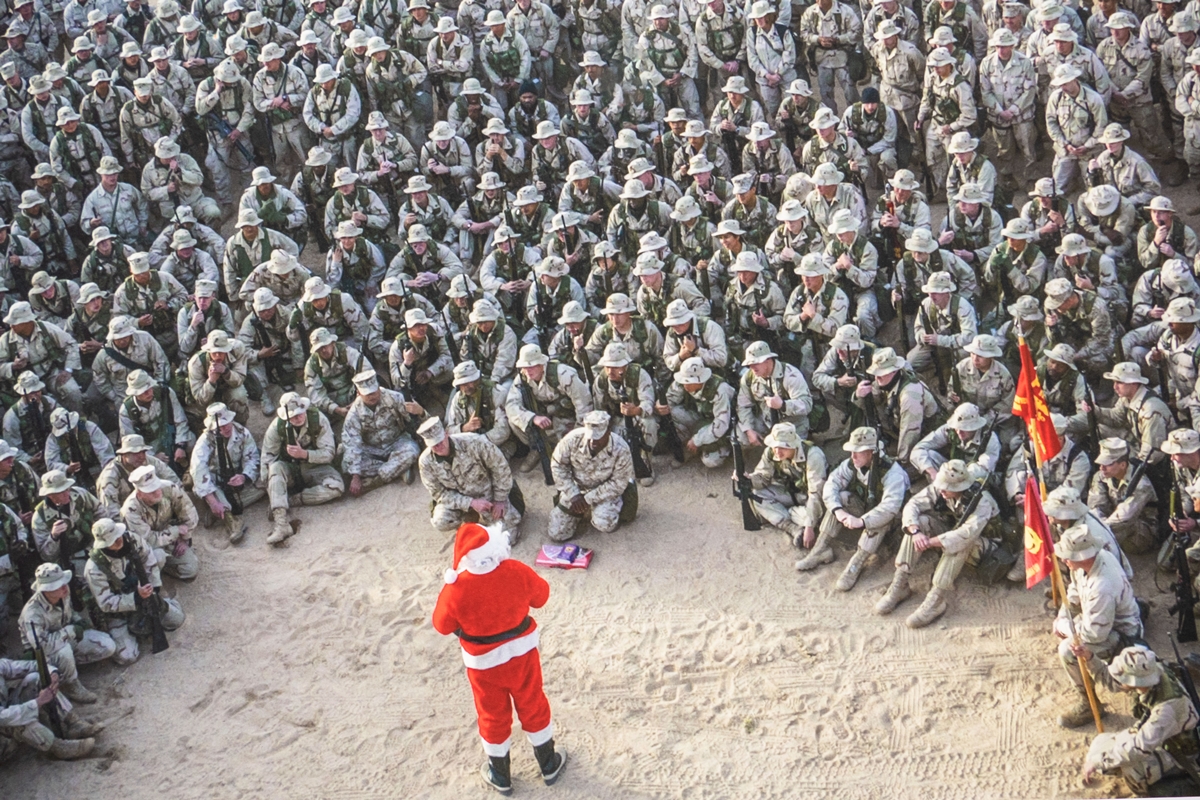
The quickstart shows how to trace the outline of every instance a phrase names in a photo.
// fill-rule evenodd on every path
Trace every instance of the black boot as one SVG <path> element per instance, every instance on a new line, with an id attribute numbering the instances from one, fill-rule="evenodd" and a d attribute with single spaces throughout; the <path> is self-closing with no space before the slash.
<path id="1" fill-rule="evenodd" d="M 565 749 L 561 753 L 555 751 L 554 739 L 551 739 L 545 743 L 534 747 L 534 752 L 540 768 L 545 785 L 553 785 L 556 781 L 564 768 L 567 758 Z"/>
<path id="2" fill-rule="evenodd" d="M 501 794 L 508 795 L 512 793 L 512 787 L 510 769 L 510 756 L 506 754 L 502 757 L 489 757 L 488 762 L 481 767 L 481 774 L 485 782 Z"/>

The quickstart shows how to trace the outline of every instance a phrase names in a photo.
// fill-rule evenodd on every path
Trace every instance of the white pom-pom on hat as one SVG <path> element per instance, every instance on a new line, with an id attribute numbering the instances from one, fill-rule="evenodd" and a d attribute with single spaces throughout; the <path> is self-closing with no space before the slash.
<path id="1" fill-rule="evenodd" d="M 456 582 L 459 574 L 457 570 L 448 568 L 444 574 L 444 582 L 447 584 L 452 584 Z"/>

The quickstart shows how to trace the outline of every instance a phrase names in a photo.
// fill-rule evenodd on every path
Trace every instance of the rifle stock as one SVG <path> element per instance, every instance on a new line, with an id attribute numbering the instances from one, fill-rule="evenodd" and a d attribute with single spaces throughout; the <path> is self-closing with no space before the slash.
<path id="1" fill-rule="evenodd" d="M 734 470 L 732 490 L 734 497 L 740 499 L 742 515 L 742 524 L 745 531 L 755 532 L 761 530 L 761 523 L 752 506 L 751 500 L 756 499 L 750 479 L 746 474 L 744 452 L 737 435 L 736 424 L 731 424 L 730 429 L 730 436 L 734 459 Z"/>

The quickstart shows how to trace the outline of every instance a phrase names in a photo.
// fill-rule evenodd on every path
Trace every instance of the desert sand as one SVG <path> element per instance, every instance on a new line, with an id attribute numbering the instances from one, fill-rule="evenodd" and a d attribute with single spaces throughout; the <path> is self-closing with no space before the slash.
<path id="1" fill-rule="evenodd" d="M 832 586 L 849 553 L 844 542 L 836 564 L 803 575 L 792 568 L 798 554 L 781 532 L 742 532 L 727 468 L 708 473 L 697 462 L 672 471 L 660 457 L 658 484 L 642 491 L 639 519 L 611 535 L 588 534 L 575 541 L 598 552 L 589 571 L 542 570 L 552 587 L 550 602 L 535 614 L 542 631 L 541 658 L 560 743 L 571 761 L 555 787 L 543 787 L 530 748 L 517 730 L 513 750 L 514 794 L 568 800 L 666 798 L 811 798 L 931 800 L 1116 796 L 1124 790 L 1113 778 L 1085 788 L 1079 776 L 1093 728 L 1065 732 L 1053 722 L 1069 688 L 1058 661 L 1041 588 L 985 587 L 966 569 L 945 617 L 921 631 L 903 625 L 919 596 L 885 619 L 870 610 L 892 577 L 891 559 L 871 567 L 849 595 Z M 324 507 L 296 509 L 301 531 L 282 549 L 269 548 L 266 501 L 248 510 L 249 536 L 231 548 L 216 529 L 196 534 L 202 572 L 191 586 L 168 582 L 189 615 L 165 654 L 144 653 L 133 667 L 85 666 L 82 679 L 103 698 L 83 713 L 108 722 L 93 759 L 72 763 L 49 762 L 27 751 L 0 771 L 0 793 L 6 800 L 112 798 L 345 800 L 490 797 L 478 774 L 483 755 L 456 639 L 435 634 L 429 621 L 453 542 L 428 524 L 428 496 L 418 481 Z M 513 556 L 531 564 L 544 538 L 552 493 L 536 471 L 518 476 L 530 509 Z M 1167 654 L 1169 575 L 1155 577 L 1151 557 L 1134 558 L 1138 595 L 1153 604 L 1148 641 Z M 1128 699 L 1101 697 L 1110 703 L 1109 729 L 1130 724 Z M 1195 203 L 1196 192 L 1168 189 L 1182 212 Z M 935 560 L 926 555 L 916 583 L 927 590 Z M 324 266 L 311 246 L 302 261 L 320 275 Z M 259 438 L 266 422 L 254 406 L 250 425 Z M 827 448 L 831 469 L 844 455 L 835 443 Z M 897 338 L 893 323 L 881 338 L 889 345 Z"/>

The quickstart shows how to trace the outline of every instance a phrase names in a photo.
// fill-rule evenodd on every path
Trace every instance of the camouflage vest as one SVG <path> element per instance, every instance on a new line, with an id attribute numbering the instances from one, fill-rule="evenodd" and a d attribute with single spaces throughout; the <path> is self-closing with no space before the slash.
<path id="1" fill-rule="evenodd" d="M 308 463 L 296 460 L 287 453 L 286 446 L 293 444 L 297 445 L 307 450 L 315 449 L 320 432 L 319 411 L 311 408 L 306 411 L 306 423 L 303 435 L 298 435 L 295 428 L 291 425 L 289 420 L 277 418 L 274 424 L 276 432 L 282 444 L 279 456 L 279 460 L 292 464 Z"/>
<path id="2" fill-rule="evenodd" d="M 123 402 L 123 406 L 133 426 L 135 432 L 143 436 L 144 441 L 159 452 L 170 453 L 174 448 L 174 438 L 173 409 L 167 388 L 161 385 L 154 386 L 152 402 L 158 402 L 160 413 L 157 418 L 151 419 L 144 408 L 138 403 L 135 397 L 126 397 Z"/>

